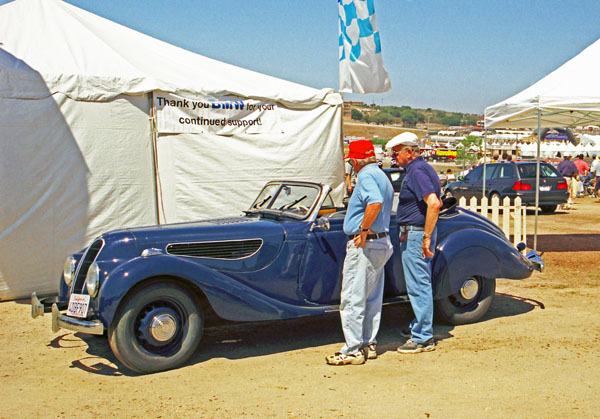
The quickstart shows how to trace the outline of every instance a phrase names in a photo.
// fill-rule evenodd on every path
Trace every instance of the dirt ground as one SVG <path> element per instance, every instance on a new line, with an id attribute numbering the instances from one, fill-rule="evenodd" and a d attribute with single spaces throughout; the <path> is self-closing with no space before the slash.
<path id="1" fill-rule="evenodd" d="M 130 373 L 113 357 L 106 339 L 62 330 L 55 334 L 50 331 L 50 316 L 31 320 L 29 305 L 23 302 L 0 302 L 0 417 L 205 417 L 288 417 L 292 418 L 371 417 L 447 418 L 452 417 L 600 417 L 600 224 L 600 204 L 589 198 L 578 199 L 573 209 L 539 217 L 538 249 L 545 252 L 546 270 L 522 281 L 499 280 L 495 299 L 488 315 L 477 324 L 452 327 L 436 324 L 437 351 L 413 355 L 400 355 L 395 350 L 402 341 L 397 331 L 411 319 L 410 306 L 385 306 L 379 340 L 380 357 L 360 366 L 331 367 L 325 364 L 324 356 L 339 349 L 343 340 L 338 315 L 289 321 L 214 327 L 207 330 L 199 350 L 187 365 L 177 370 L 145 376 Z M 527 223 L 533 231 L 533 214 Z"/>

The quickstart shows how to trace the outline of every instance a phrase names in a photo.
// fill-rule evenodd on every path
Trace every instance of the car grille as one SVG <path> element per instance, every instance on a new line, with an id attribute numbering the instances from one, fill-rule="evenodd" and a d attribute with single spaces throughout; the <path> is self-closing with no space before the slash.
<path id="1" fill-rule="evenodd" d="M 237 240 L 213 242 L 181 243 L 173 244 L 169 244 L 166 249 L 169 254 L 181 256 L 216 259 L 222 259 L 231 260 L 247 258 L 253 255 L 259 250 L 263 243 L 262 239 L 249 239 L 247 240 Z"/>
<path id="2" fill-rule="evenodd" d="M 75 275 L 75 279 L 72 285 L 71 293 L 82 293 L 84 286 L 85 280 L 88 270 L 90 266 L 95 260 L 104 244 L 103 240 L 95 240 L 92 244 L 87 250 L 85 254 L 79 264 Z"/>

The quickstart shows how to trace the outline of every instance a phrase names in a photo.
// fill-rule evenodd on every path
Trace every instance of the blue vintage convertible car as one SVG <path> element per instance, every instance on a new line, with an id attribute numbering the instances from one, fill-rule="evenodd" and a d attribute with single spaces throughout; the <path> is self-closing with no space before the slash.
<path id="1" fill-rule="evenodd" d="M 242 217 L 111 231 L 99 237 L 86 249 L 67 258 L 57 297 L 41 300 L 32 294 L 32 318 L 52 311 L 52 327 L 55 332 L 61 328 L 98 335 L 107 334 L 114 355 L 127 367 L 138 372 L 149 373 L 178 367 L 185 363 L 198 347 L 202 336 L 206 314 L 213 313 L 224 319 L 235 321 L 255 321 L 313 316 L 336 310 L 340 296 L 343 263 L 347 238 L 342 229 L 345 208 L 336 208 L 331 200 L 329 186 L 306 182 L 273 181 L 268 183 Z M 510 244 L 497 226 L 477 214 L 446 202 L 438 222 L 438 242 L 433 264 L 433 287 L 437 316 L 446 322 L 457 324 L 477 321 L 486 313 L 494 295 L 496 278 L 522 279 L 529 277 L 534 269 L 543 269 L 543 263 L 535 253 L 523 255 L 524 244 L 517 249 Z M 396 250 L 386 267 L 385 300 L 391 302 L 407 301 L 400 255 Z M 393 215 L 390 232 L 395 249 L 399 249 L 397 224 Z"/>

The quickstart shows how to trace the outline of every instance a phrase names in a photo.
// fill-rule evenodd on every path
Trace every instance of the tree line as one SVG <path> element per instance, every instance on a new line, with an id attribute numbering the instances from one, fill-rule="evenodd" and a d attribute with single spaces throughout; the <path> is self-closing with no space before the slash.
<path id="1" fill-rule="evenodd" d="M 372 105 L 369 109 L 368 113 L 355 108 L 351 109 L 351 119 L 359 121 L 363 121 L 367 123 L 375 123 L 380 125 L 401 124 L 406 127 L 414 127 L 418 123 L 424 123 L 439 124 L 448 126 L 469 125 L 475 125 L 480 116 L 476 115 L 456 112 L 451 113 L 440 110 L 434 110 L 430 108 L 423 110 L 414 109 L 409 106 L 380 106 Z"/>

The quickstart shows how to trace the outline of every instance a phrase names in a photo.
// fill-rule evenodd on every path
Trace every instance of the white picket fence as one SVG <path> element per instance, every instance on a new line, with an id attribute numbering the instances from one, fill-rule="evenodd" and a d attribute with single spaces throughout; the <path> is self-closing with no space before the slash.
<path id="1" fill-rule="evenodd" d="M 478 213 L 487 217 L 502 229 L 506 237 L 510 239 L 511 231 L 511 223 L 512 225 L 513 241 L 515 245 L 520 242 L 526 242 L 526 206 L 522 205 L 521 198 L 517 197 L 514 201 L 513 205 L 510 204 L 510 199 L 506 196 L 500 206 L 500 200 L 498 196 L 493 196 L 490 204 L 487 197 L 481 198 L 480 204 L 475 196 L 471 198 L 468 205 L 465 196 L 459 199 L 458 205 L 462 207 Z M 502 211 L 502 225 L 500 225 L 500 211 Z"/>

